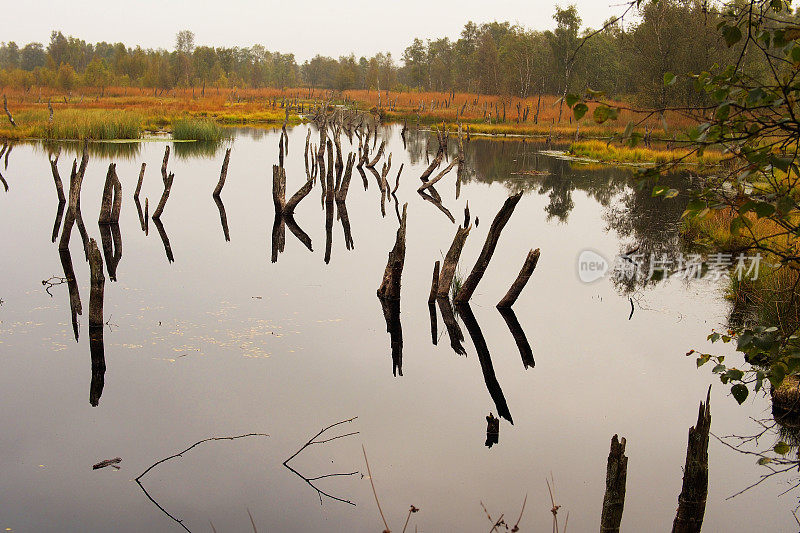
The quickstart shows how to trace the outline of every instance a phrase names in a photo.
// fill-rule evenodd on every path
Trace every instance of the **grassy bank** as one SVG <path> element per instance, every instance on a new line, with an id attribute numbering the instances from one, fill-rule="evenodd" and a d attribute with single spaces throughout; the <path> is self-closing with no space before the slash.
<path id="1" fill-rule="evenodd" d="M 138 118 L 138 131 L 172 131 L 177 122 L 195 119 L 212 121 L 218 125 L 281 125 L 285 115 L 281 104 L 285 99 L 299 102 L 305 110 L 322 100 L 380 114 L 383 120 L 428 125 L 445 123 L 453 129 L 458 121 L 468 126 L 472 134 L 546 136 L 571 140 L 578 129 L 581 138 L 608 137 L 621 131 L 629 120 L 642 118 L 630 111 L 622 111 L 618 120 L 599 125 L 591 119 L 591 109 L 581 121 L 574 121 L 570 110 L 550 94 L 525 98 L 455 93 L 348 91 L 331 97 L 330 92 L 303 88 L 287 89 L 260 89 L 192 88 L 163 91 L 150 88 L 114 87 L 103 90 L 84 88 L 70 93 L 46 88 L 7 92 L 10 108 L 19 127 L 14 128 L 4 119 L 0 120 L 0 138 L 11 139 L 38 138 L 109 138 L 96 135 L 111 135 L 117 129 L 121 138 L 135 138 L 134 116 Z M 647 127 L 653 139 L 666 138 L 691 126 L 683 116 L 666 114 L 669 132 L 664 131 L 662 121 L 654 119 L 641 123 L 641 133 Z M 48 132 L 48 100 L 54 109 L 54 122 L 65 125 Z M 289 117 L 289 123 L 299 124 L 302 120 L 294 108 Z M 74 128 L 66 127 L 73 122 L 86 125 Z M 123 119 L 117 112 L 133 115 Z"/>
<path id="2" fill-rule="evenodd" d="M 174 139 L 179 140 L 213 141 L 217 141 L 221 140 L 223 136 L 222 129 L 214 121 L 206 119 L 183 119 L 175 121 L 172 127 L 172 134 Z"/>
<path id="3" fill-rule="evenodd" d="M 719 164 L 726 157 L 720 151 L 706 151 L 702 156 L 693 151 L 681 149 L 675 149 L 664 147 L 664 149 L 640 147 L 631 148 L 627 146 L 596 140 L 576 141 L 570 146 L 569 153 L 574 156 L 610 163 L 635 164 L 658 164 L 678 162 L 689 165 L 708 166 Z"/>

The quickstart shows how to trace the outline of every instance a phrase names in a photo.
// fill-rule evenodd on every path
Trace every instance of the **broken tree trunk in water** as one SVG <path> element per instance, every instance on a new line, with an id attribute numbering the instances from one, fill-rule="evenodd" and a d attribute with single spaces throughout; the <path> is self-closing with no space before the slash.
<path id="1" fill-rule="evenodd" d="M 472 227 L 463 228 L 459 226 L 457 230 L 452 243 L 445 257 L 440 274 L 437 291 L 437 298 L 442 298 L 447 299 L 450 288 L 465 241 Z"/>
<path id="2" fill-rule="evenodd" d="M 122 193 L 121 183 L 116 173 L 116 167 L 115 163 L 110 163 L 108 169 L 102 197 L 100 213 L 98 221 L 100 225 L 118 224 L 121 209 Z"/>
<path id="3" fill-rule="evenodd" d="M 143 179 L 145 172 L 146 167 L 146 163 L 143 162 L 141 166 L 139 175 L 136 188 L 134 194 L 134 198 L 138 200 L 141 189 L 143 183 Z"/>
<path id="4" fill-rule="evenodd" d="M 212 194 L 213 197 L 219 197 L 224 186 L 226 180 L 229 161 L 230 158 L 231 148 L 227 148 L 223 163 L 221 169 L 219 181 Z"/>
<path id="5" fill-rule="evenodd" d="M 418 192 L 422 192 L 435 184 L 451 171 L 458 163 L 458 159 L 455 159 L 433 179 L 424 183 L 418 188 Z"/>
<path id="6" fill-rule="evenodd" d="M 224 236 L 226 242 L 230 242 L 230 237 L 228 224 L 227 219 L 226 211 L 223 202 L 219 196 L 214 196 L 213 198 L 218 208 L 219 214 Z"/>
<path id="7" fill-rule="evenodd" d="M 508 198 L 503 205 L 497 214 L 492 223 L 483 247 L 474 267 L 456 295 L 454 299 L 454 304 L 458 305 L 469 301 L 482 278 L 487 268 L 496 248 L 500 236 L 522 196 L 522 191 Z"/>
<path id="8" fill-rule="evenodd" d="M 57 164 L 60 154 L 61 150 L 59 146 L 54 158 L 50 157 L 49 160 L 59 202 L 66 202 L 66 197 L 64 193 L 63 185 L 58 169 Z"/>
<path id="9" fill-rule="evenodd" d="M 528 254 L 521 270 L 517 278 L 512 285 L 507 293 L 496 306 L 498 309 L 509 308 L 513 305 L 529 280 L 538 262 L 541 251 L 537 248 L 536 250 L 531 250 Z"/>
<path id="10" fill-rule="evenodd" d="M 375 157 L 367 164 L 367 168 L 373 168 L 375 167 L 382 156 L 385 148 L 385 140 L 382 140 L 381 144 Z"/>
<path id="11" fill-rule="evenodd" d="M 403 207 L 403 212 L 400 225 L 397 231 L 395 244 L 389 255 L 382 282 L 376 294 L 382 299 L 399 300 L 400 296 L 401 282 L 401 278 L 405 260 L 406 242 L 407 210 L 407 202 Z"/>
<path id="12" fill-rule="evenodd" d="M 286 178 L 285 169 L 278 165 L 273 165 L 273 186 L 272 190 L 276 216 L 282 212 L 286 204 L 285 200 L 286 184 Z"/>
<path id="13" fill-rule="evenodd" d="M 104 325 L 103 316 L 103 305 L 105 277 L 103 271 L 103 262 L 102 255 L 94 239 L 90 239 L 89 244 L 89 260 L 91 284 L 90 287 L 89 312 L 89 325 L 102 327 Z"/>
<path id="14" fill-rule="evenodd" d="M 710 386 L 705 403 L 700 402 L 697 424 L 689 429 L 689 433 L 685 466 L 681 492 L 679 496 L 677 513 L 673 523 L 673 533 L 699 533 L 702 527 L 708 490 L 708 447 L 711 418 L 710 411 Z"/>
<path id="15" fill-rule="evenodd" d="M 628 459 L 625 455 L 626 438 L 618 439 L 618 434 L 612 437 L 607 464 L 606 489 L 603 502 L 600 533 L 619 533 L 623 513 L 626 487 L 627 465 Z"/>
<path id="16" fill-rule="evenodd" d="M 167 173 L 167 166 L 170 153 L 170 148 L 168 145 L 165 150 L 165 154 L 163 160 L 161 169 L 162 179 L 164 186 L 164 190 L 160 200 L 152 216 L 152 220 L 160 220 L 161 215 L 162 215 L 169 196 L 174 179 L 174 173 Z"/>

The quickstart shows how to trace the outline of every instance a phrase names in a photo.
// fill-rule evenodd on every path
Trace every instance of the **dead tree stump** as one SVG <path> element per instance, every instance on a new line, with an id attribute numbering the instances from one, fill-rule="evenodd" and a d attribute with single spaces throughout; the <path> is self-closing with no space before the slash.
<path id="1" fill-rule="evenodd" d="M 689 429 L 686 460 L 684 470 L 682 489 L 678 499 L 678 507 L 675 519 L 673 523 L 673 533 L 699 533 L 702 527 L 708 490 L 708 447 L 711 418 L 710 411 L 710 386 L 705 403 L 700 402 L 697 424 Z"/>
<path id="2" fill-rule="evenodd" d="M 224 186 L 226 180 L 228 167 L 230 156 L 231 148 L 227 148 L 226 152 L 222 166 L 219 180 L 212 194 L 213 197 L 219 197 Z"/>
<path id="3" fill-rule="evenodd" d="M 273 165 L 273 199 L 276 215 L 282 213 L 285 203 L 286 181 L 286 177 L 284 168 L 278 165 Z"/>
<path id="4" fill-rule="evenodd" d="M 136 188 L 134 194 L 134 198 L 138 200 L 139 196 L 143 182 L 143 179 L 146 167 L 146 163 L 143 162 L 141 166 Z"/>
<path id="5" fill-rule="evenodd" d="M 506 200 L 494 219 L 489 230 L 486 240 L 474 267 L 458 292 L 454 299 L 454 304 L 458 305 L 469 301 L 482 278 L 487 268 L 495 250 L 501 234 L 522 196 L 522 192 L 510 197 Z"/>
<path id="6" fill-rule="evenodd" d="M 496 306 L 498 309 L 509 308 L 514 304 L 530 278 L 538 262 L 541 251 L 537 248 L 536 250 L 531 250 L 528 254 L 521 270 L 517 278 L 512 285 L 507 293 Z"/>
<path id="7" fill-rule="evenodd" d="M 121 209 L 122 193 L 121 183 L 116 173 L 115 164 L 110 162 L 104 187 L 99 218 L 98 223 L 101 225 L 118 224 Z"/>
<path id="8" fill-rule="evenodd" d="M 406 242 L 407 210 L 407 202 L 403 207 L 403 211 L 400 225 L 397 231 L 395 244 L 389 255 L 382 282 L 377 292 L 378 297 L 382 299 L 395 300 L 400 300 L 401 278 L 405 260 Z"/>
<path id="9" fill-rule="evenodd" d="M 89 243 L 89 260 L 91 285 L 90 286 L 89 313 L 89 323 L 90 327 L 98 326 L 101 327 L 104 325 L 103 316 L 103 306 L 105 277 L 103 271 L 103 262 L 102 255 L 95 240 L 90 238 Z"/>
<path id="10" fill-rule="evenodd" d="M 452 243 L 446 255 L 442 266 L 437 289 L 437 298 L 447 299 L 461 253 L 466 239 L 472 227 L 463 228 L 459 226 L 457 230 Z"/>
<path id="11" fill-rule="evenodd" d="M 170 151 L 170 147 L 166 146 L 161 169 L 162 179 L 165 187 L 160 200 L 152 216 L 153 220 L 159 220 L 163 212 L 170 193 L 174 178 L 174 173 L 167 173 L 167 167 Z"/>
<path id="12" fill-rule="evenodd" d="M 626 486 L 627 465 L 628 459 L 625 455 L 626 440 L 624 436 L 620 441 L 615 433 L 612 439 L 607 463 L 606 490 L 604 497 L 601 520 L 601 533 L 610 532 L 619 533 L 624 506 Z"/>
<path id="13" fill-rule="evenodd" d="M 57 164 L 60 154 L 60 146 L 56 153 L 54 158 L 50 157 L 49 160 L 59 202 L 60 203 L 66 202 L 66 197 L 64 193 L 63 185 L 58 169 Z"/>

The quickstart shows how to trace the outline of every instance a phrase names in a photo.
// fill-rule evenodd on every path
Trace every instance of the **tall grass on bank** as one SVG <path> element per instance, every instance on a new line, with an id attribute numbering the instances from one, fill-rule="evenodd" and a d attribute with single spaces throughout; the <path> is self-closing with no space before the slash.
<path id="1" fill-rule="evenodd" d="M 679 161 L 686 164 L 711 165 L 721 162 L 724 156 L 721 152 L 709 151 L 700 156 L 690 150 L 680 149 L 667 149 L 663 150 L 640 147 L 632 148 L 596 140 L 587 140 L 572 143 L 569 150 L 571 155 L 606 162 L 637 164 L 653 163 L 658 164 Z"/>
<path id="2" fill-rule="evenodd" d="M 173 127 L 173 138 L 177 140 L 214 141 L 218 141 L 222 139 L 223 135 L 222 129 L 214 122 L 210 120 L 190 119 L 182 119 L 174 122 Z"/>
<path id="3" fill-rule="evenodd" d="M 46 112 L 38 111 L 32 111 L 19 118 L 21 123 L 31 123 L 31 135 L 38 138 L 55 140 L 64 139 L 74 140 L 88 138 L 94 140 L 136 139 L 140 137 L 142 120 L 139 114 L 128 111 L 93 109 L 66 109 L 54 114 L 53 121 L 49 121 Z"/>

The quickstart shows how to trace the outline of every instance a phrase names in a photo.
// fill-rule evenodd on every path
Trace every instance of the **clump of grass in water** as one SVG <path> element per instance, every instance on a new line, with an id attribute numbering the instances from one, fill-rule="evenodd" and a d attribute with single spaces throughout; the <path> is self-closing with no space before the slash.
<path id="1" fill-rule="evenodd" d="M 140 137 L 142 120 L 139 114 L 118 110 L 69 109 L 57 111 L 51 123 L 45 117 L 45 113 L 41 113 L 41 117 L 34 116 L 30 117 L 37 122 L 32 129 L 33 136 L 46 139 L 80 139 L 89 138 L 95 140 L 135 139 Z"/>
<path id="2" fill-rule="evenodd" d="M 461 271 L 457 266 L 450 289 L 450 296 L 451 300 L 454 300 L 456 295 L 457 295 L 463 285 L 464 279 L 463 273 Z"/>
<path id="3" fill-rule="evenodd" d="M 177 140 L 216 141 L 222 140 L 222 130 L 214 121 L 206 120 L 189 119 L 187 120 L 178 120 L 173 125 L 173 138 Z"/>

